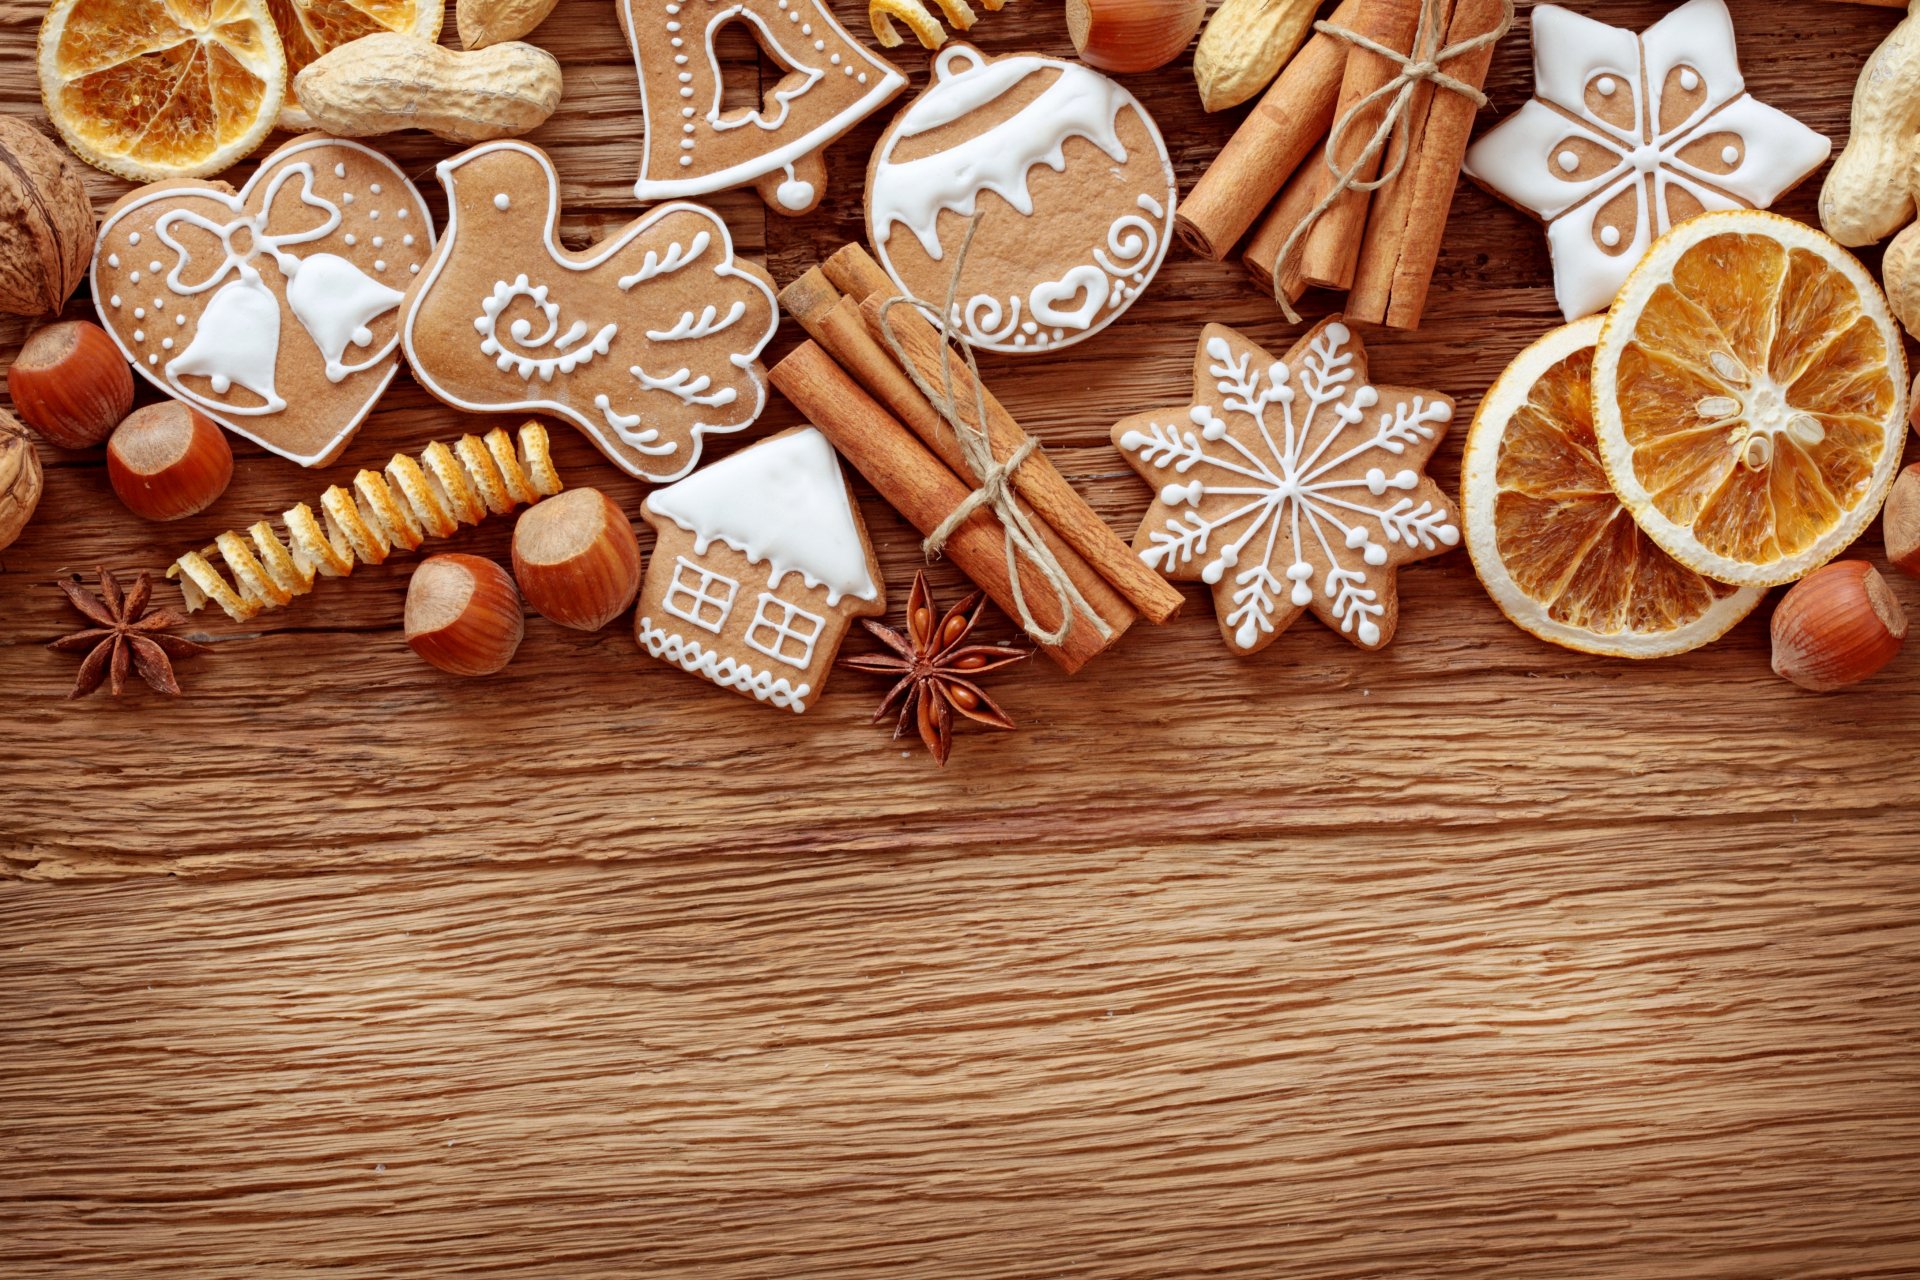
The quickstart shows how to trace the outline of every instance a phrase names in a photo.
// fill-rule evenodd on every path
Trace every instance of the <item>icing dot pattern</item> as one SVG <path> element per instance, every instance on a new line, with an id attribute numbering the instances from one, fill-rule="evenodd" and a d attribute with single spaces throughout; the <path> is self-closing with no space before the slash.
<path id="1" fill-rule="evenodd" d="M 105 221 L 94 263 L 96 309 L 148 380 L 273 450 L 301 462 L 310 459 L 316 432 L 349 432 L 370 406 L 375 381 L 352 376 L 392 362 L 398 341 L 400 290 L 375 280 L 393 264 L 371 253 L 364 225 L 379 216 L 364 197 L 383 191 L 402 200 L 419 198 L 403 177 L 381 184 L 364 184 L 365 168 L 329 157 L 317 164 L 294 153 L 318 146 L 352 146 L 383 167 L 389 162 L 355 143 L 293 142 L 263 160 L 253 179 L 234 195 L 174 189 L 134 198 Z M 308 370 L 346 388 L 341 394 L 296 391 L 289 379 L 309 377 Z M 431 226 L 418 248 L 410 236 L 404 260 L 415 274 L 431 246 Z M 128 286 L 156 291 L 127 298 Z M 409 216 L 404 204 L 389 216 Z"/>
<path id="2" fill-rule="evenodd" d="M 698 195 L 791 169 L 805 155 L 794 150 L 801 135 L 817 138 L 822 125 L 851 124 L 883 104 L 872 88 L 874 72 L 890 85 L 901 78 L 849 37 L 819 0 L 738 0 L 726 10 L 755 20 L 748 24 L 765 51 L 799 77 L 802 83 L 774 90 L 773 101 L 754 114 L 720 119 L 720 77 L 711 48 L 685 30 L 680 0 L 660 5 L 649 14 L 636 2 L 629 7 L 629 42 L 637 54 L 648 113 L 679 108 L 682 125 L 674 134 L 656 117 L 645 130 L 647 154 L 635 195 L 644 201 Z M 796 207 L 782 198 L 779 206 L 792 211 Z M 701 175 L 702 169 L 714 175 L 710 184 Z"/>

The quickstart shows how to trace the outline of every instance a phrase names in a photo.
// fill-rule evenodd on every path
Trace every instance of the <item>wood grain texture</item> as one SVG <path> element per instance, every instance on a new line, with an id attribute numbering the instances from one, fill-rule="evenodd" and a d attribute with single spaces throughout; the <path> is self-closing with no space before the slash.
<path id="1" fill-rule="evenodd" d="M 113 502 L 99 455 L 51 452 L 41 515 L 0 561 L 0 939 L 0 1230 L 7 1276 L 290 1274 L 1683 1277 L 1920 1275 L 1919 659 L 1910 654 L 1853 694 L 1807 697 L 1767 671 L 1766 608 L 1710 650 L 1643 667 L 1561 652 L 1508 626 L 1457 554 L 1406 571 L 1397 643 L 1369 656 L 1306 619 L 1254 661 L 1228 658 L 1200 591 L 1168 627 L 1139 626 L 1077 677 L 1024 663 L 995 684 L 1021 731 L 962 733 L 945 772 L 865 723 L 880 686 L 842 671 L 803 718 L 768 711 L 642 657 L 625 625 L 584 636 L 533 619 L 516 663 L 486 683 L 440 677 L 406 650 L 399 627 L 410 557 L 358 573 L 247 627 L 199 614 L 191 630 L 216 650 L 180 666 L 188 698 L 63 701 L 74 661 L 42 646 L 76 624 L 52 584 L 68 570 L 148 568 L 421 443 L 500 422 L 452 414 L 402 379 L 337 467 L 311 473 L 241 446 L 233 488 L 211 511 L 173 526 L 142 525 Z M 1294 333 L 1240 270 L 1175 249 L 1147 296 L 1070 360 L 984 359 L 987 382 L 1124 538 L 1148 496 L 1105 439 L 1114 420 L 1186 396 L 1198 326 L 1216 318 L 1281 351 Z M 1379 378 L 1445 389 L 1467 411 L 1512 355 L 1556 321 L 1543 236 L 1520 215 L 1463 186 L 1421 331 L 1367 336 Z M 631 218 L 638 94 L 610 4 L 576 0 L 534 33 L 564 64 L 568 97 L 535 138 L 556 156 L 573 246 Z M 1899 14 L 1869 6 L 1737 1 L 1754 93 L 1841 140 L 1857 67 Z M 828 202 L 808 219 L 770 219 L 750 192 L 716 198 L 740 245 L 786 282 L 862 230 L 857 193 L 885 112 L 828 153 Z M 1201 115 L 1184 64 L 1127 81 L 1159 118 L 1185 189 L 1243 114 Z M 42 5 L 0 1 L 0 110 L 39 115 L 30 52 Z M 988 52 L 1069 49 L 1051 0 L 1017 0 L 975 28 Z M 561 474 L 636 509 L 645 492 L 557 426 Z M 902 592 L 920 558 L 912 530 L 860 488 L 887 579 Z M 1484 121 L 1517 108 L 1531 84 L 1524 30 L 1495 57 Z M 411 134 L 381 144 L 427 187 L 443 144 Z M 1586 0 L 1584 12 L 1641 27 L 1668 7 L 1653 0 Z M 512 520 L 494 519 L 445 545 L 504 560 Z M 715 456 L 798 420 L 782 402 Z M 1811 219 L 1818 176 L 1783 205 Z M 0 366 L 26 329 L 0 321 Z M 1457 436 L 1432 471 L 1457 482 Z M 88 175 L 103 209 L 125 184 Z"/>
<path id="2" fill-rule="evenodd" d="M 620 866 L 363 873 L 0 888 L 7 1072 L 0 1118 L 0 1217 L 10 1276 L 298 1274 L 836 1276 L 1682 1277 L 1911 1275 L 1919 1253 L 1920 895 L 1906 815 L 1681 824 L 1639 818 L 1455 838 L 1367 833 L 1212 847 L 1170 842 L 1037 857 L 1025 849 L 665 858 Z"/>

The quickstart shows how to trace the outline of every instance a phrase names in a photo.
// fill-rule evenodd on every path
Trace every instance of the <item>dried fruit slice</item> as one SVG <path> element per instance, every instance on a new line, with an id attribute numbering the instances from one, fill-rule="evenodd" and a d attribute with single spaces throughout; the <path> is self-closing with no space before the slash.
<path id="1" fill-rule="evenodd" d="M 417 36 L 431 42 L 439 40 L 446 10 L 443 0 L 265 0 L 283 42 L 289 73 L 293 76 L 324 53 L 363 36 L 390 31 Z"/>
<path id="2" fill-rule="evenodd" d="M 1797 579 L 1840 554 L 1883 504 L 1900 456 L 1907 405 L 1904 353 L 1885 297 L 1861 263 L 1822 232 L 1767 212 L 1739 210 L 1707 214 L 1680 224 L 1653 245 L 1625 283 L 1602 329 L 1593 364 L 1594 425 L 1601 458 L 1615 491 L 1643 530 L 1683 565 L 1717 580 L 1743 586 L 1765 586 Z"/>
<path id="3" fill-rule="evenodd" d="M 1677 563 L 1642 533 L 1614 494 L 1598 456 L 1592 421 L 1591 375 L 1595 348 L 1605 318 L 1596 315 L 1552 331 L 1521 353 L 1487 392 L 1467 437 L 1462 468 L 1462 508 L 1466 542 L 1477 573 L 1494 601 L 1514 624 L 1542 639 L 1578 651 L 1618 657 L 1655 658 L 1686 652 L 1717 639 L 1750 612 L 1765 593 L 1760 588 L 1736 588 L 1709 580 Z"/>
<path id="4" fill-rule="evenodd" d="M 37 59 L 45 108 L 70 148 L 83 160 L 111 173 L 142 180 L 205 176 L 220 172 L 251 152 L 271 130 L 286 91 L 285 57 L 263 0 L 55 0 L 41 26 Z"/>

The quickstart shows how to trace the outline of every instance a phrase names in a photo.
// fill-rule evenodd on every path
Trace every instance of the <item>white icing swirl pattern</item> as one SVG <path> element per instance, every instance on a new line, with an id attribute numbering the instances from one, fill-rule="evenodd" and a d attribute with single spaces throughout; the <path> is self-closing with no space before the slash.
<path id="1" fill-rule="evenodd" d="M 1158 269 L 1170 231 L 1174 191 L 1164 141 L 1138 101 L 1120 85 L 1085 66 L 1030 54 L 988 60 L 970 46 L 955 43 L 934 59 L 935 83 L 900 115 L 876 155 L 868 195 L 868 227 L 881 262 L 905 292 L 912 293 L 888 248 L 897 228 L 905 228 L 928 258 L 943 263 L 953 245 L 941 238 L 940 213 L 966 218 L 1005 207 L 1024 218 L 1037 215 L 1029 175 L 1040 166 L 1065 173 L 1069 139 L 1085 139 L 1118 169 L 1130 160 L 1119 126 L 1127 111 L 1135 112 L 1158 151 L 1159 190 L 1138 192 L 1132 209 L 1115 217 L 1103 236 L 1055 277 L 1036 280 L 1017 293 L 965 292 L 955 299 L 949 323 L 975 345 L 1002 351 L 1039 351 L 1073 343 L 1097 331 L 1126 309 Z M 926 134 L 989 106 L 1037 72 L 1055 75 L 1036 97 L 1004 120 L 939 151 L 906 160 L 893 159 L 901 141 Z M 981 204 L 988 192 L 997 198 L 992 206 Z"/>

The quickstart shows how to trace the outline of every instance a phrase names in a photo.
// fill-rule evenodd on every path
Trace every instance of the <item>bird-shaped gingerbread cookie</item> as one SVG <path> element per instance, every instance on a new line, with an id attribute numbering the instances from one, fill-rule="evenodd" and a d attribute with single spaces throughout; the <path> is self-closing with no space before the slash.
<path id="1" fill-rule="evenodd" d="M 653 482 L 678 479 L 697 465 L 705 433 L 736 431 L 755 421 L 765 401 L 765 382 L 758 356 L 778 325 L 772 283 L 755 263 L 736 260 L 727 227 L 713 211 L 689 203 L 664 204 L 583 252 L 558 244 L 559 187 L 547 155 L 523 142 L 502 141 L 476 146 L 441 163 L 436 169 L 450 201 L 445 232 L 408 298 L 401 339 L 414 376 L 428 391 L 457 408 L 480 412 L 549 412 L 573 421 L 617 466 Z"/>

